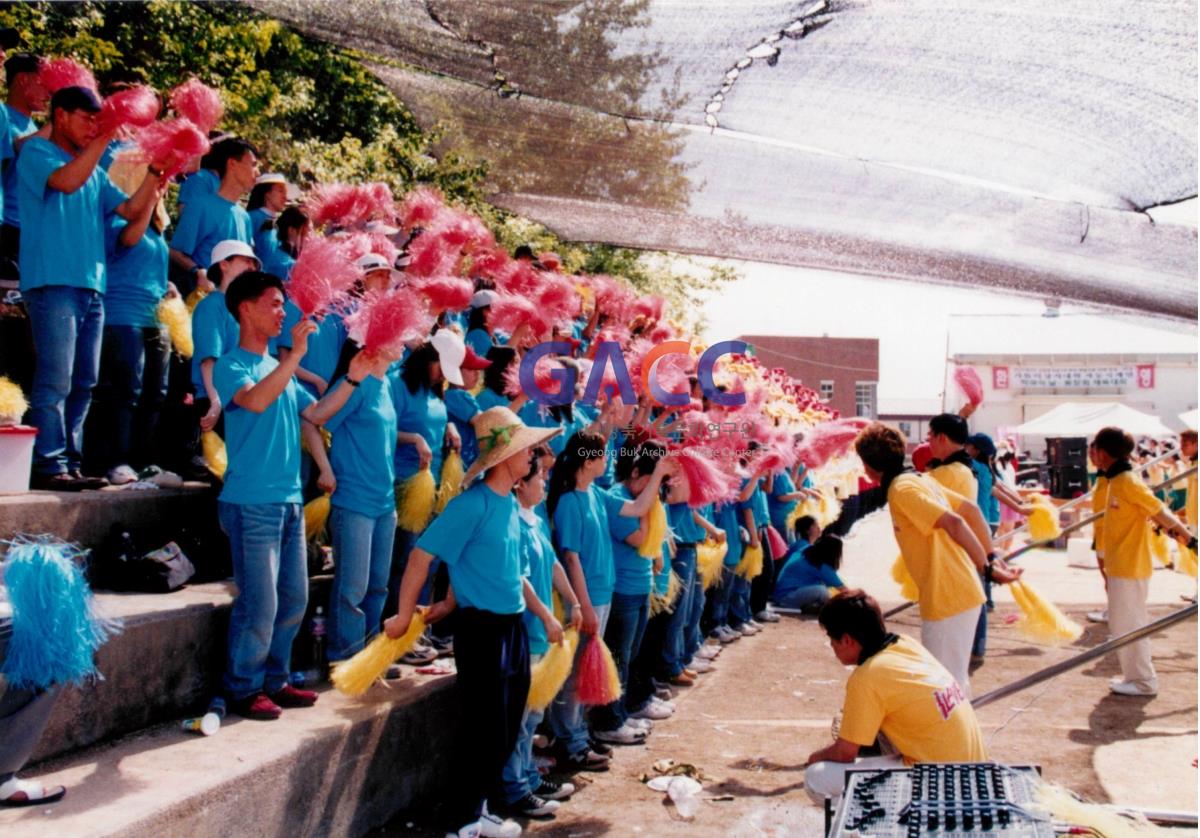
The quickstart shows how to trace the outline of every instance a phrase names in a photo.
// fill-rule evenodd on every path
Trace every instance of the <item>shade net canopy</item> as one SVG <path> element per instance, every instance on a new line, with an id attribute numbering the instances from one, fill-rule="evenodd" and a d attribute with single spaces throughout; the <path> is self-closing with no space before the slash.
<path id="1" fill-rule="evenodd" d="M 443 149 L 488 161 L 492 202 L 543 222 L 568 239 L 771 262 L 920 281 L 982 286 L 1194 320 L 1196 316 L 1197 240 L 1195 226 L 1155 223 L 1146 210 L 1195 198 L 1197 190 L 1197 9 L 1195 0 L 1063 0 L 964 0 L 956 4 L 917 0 L 735 0 L 530 0 L 505 4 L 470 0 L 255 0 L 252 5 L 308 33 L 355 50 L 427 127 L 443 126 Z"/>
<path id="2" fill-rule="evenodd" d="M 1107 427 L 1118 427 L 1134 435 L 1161 438 L 1171 437 L 1175 434 L 1162 423 L 1158 417 L 1138 411 L 1124 404 L 1114 402 L 1106 403 L 1087 403 L 1068 402 L 1059 405 L 1047 413 L 1016 428 L 1017 433 L 1028 436 L 1061 437 L 1085 437 L 1090 439 L 1100 430 Z"/>

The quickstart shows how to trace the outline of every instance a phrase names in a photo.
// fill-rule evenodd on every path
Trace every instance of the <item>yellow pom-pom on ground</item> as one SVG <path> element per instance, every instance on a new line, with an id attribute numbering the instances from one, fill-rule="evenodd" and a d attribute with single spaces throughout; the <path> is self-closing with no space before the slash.
<path id="1" fill-rule="evenodd" d="M 667 535 L 667 521 L 665 508 L 660 500 L 655 500 L 648 514 L 648 525 L 647 534 L 642 544 L 638 548 L 638 554 L 645 558 L 653 558 L 661 553 L 663 543 Z"/>
<path id="2" fill-rule="evenodd" d="M 747 545 L 744 549 L 742 558 L 734 570 L 736 574 L 746 580 L 752 580 L 761 574 L 763 570 L 763 550 L 761 546 Z"/>
<path id="3" fill-rule="evenodd" d="M 579 641 L 579 634 L 573 629 L 566 629 L 562 644 L 552 644 L 546 654 L 531 668 L 527 708 L 536 711 L 544 711 L 558 694 L 572 670 L 575 655 Z"/>
<path id="4" fill-rule="evenodd" d="M 1143 814 L 1123 811 L 1111 806 L 1082 801 L 1066 789 L 1044 781 L 1037 789 L 1037 804 L 1035 809 L 1040 809 L 1056 821 L 1070 824 L 1089 830 L 1086 834 L 1111 838 L 1135 838 L 1142 835 L 1149 836 L 1167 834 L 1164 830 L 1149 822 Z"/>
<path id="5" fill-rule="evenodd" d="M 1034 495 L 1031 499 L 1034 507 L 1028 519 L 1028 525 L 1032 538 L 1038 542 L 1057 540 L 1061 535 L 1061 529 L 1058 510 L 1044 495 Z"/>
<path id="6" fill-rule="evenodd" d="M 1181 572 L 1196 579 L 1198 569 L 1196 552 L 1184 547 L 1179 547 L 1179 554 L 1180 559 L 1177 569 Z"/>
<path id="7" fill-rule="evenodd" d="M 891 569 L 892 578 L 901 588 L 901 595 L 904 599 L 915 602 L 919 599 L 919 590 L 907 567 L 902 555 L 898 555 Z"/>
<path id="8" fill-rule="evenodd" d="M 305 535 L 310 540 L 324 532 L 331 509 L 330 496 L 326 493 L 306 503 L 304 509 Z"/>
<path id="9" fill-rule="evenodd" d="M 463 463 L 459 452 L 451 450 L 446 456 L 444 460 L 435 503 L 435 513 L 440 514 L 446 507 L 449 502 L 461 492 L 464 475 Z"/>
<path id="10" fill-rule="evenodd" d="M 4 376 L 0 376 L 0 425 L 19 424 L 23 416 L 28 409 L 28 403 L 19 385 Z"/>
<path id="11" fill-rule="evenodd" d="M 366 647 L 351 658 L 336 665 L 331 672 L 331 680 L 336 688 L 343 693 L 352 696 L 362 695 L 378 679 L 385 674 L 387 668 L 412 648 L 425 629 L 424 616 L 419 612 L 414 614 L 406 633 L 399 638 L 392 639 L 382 632 L 376 635 Z"/>
<path id="12" fill-rule="evenodd" d="M 405 481 L 397 492 L 397 525 L 409 532 L 418 533 L 424 530 L 433 516 L 436 502 L 436 486 L 430 468 L 421 469 Z"/>
<path id="13" fill-rule="evenodd" d="M 1076 640 L 1082 633 L 1082 627 L 1062 613 L 1058 607 L 1044 598 L 1026 582 L 1019 580 L 1009 585 L 1014 597 L 1024 616 L 1018 623 L 1018 627 L 1026 637 L 1033 641 L 1054 644 L 1070 643 Z"/>
<path id="14" fill-rule="evenodd" d="M 219 435 L 212 431 L 204 431 L 201 437 L 202 450 L 209 471 L 218 479 L 223 480 L 227 467 L 227 454 L 225 444 Z"/>
<path id="15" fill-rule="evenodd" d="M 710 539 L 698 546 L 697 551 L 697 571 L 700 575 L 705 591 L 721 583 L 724 558 L 728 548 L 726 543 L 718 543 Z"/>
<path id="16" fill-rule="evenodd" d="M 191 358 L 194 350 L 190 310 L 178 296 L 163 298 L 157 306 L 157 319 L 166 327 L 174 350 L 181 356 L 185 358 Z"/>

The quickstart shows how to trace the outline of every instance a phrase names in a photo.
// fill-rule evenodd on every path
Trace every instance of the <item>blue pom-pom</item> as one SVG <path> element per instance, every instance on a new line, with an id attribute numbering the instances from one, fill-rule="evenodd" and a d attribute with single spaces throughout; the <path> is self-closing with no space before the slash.
<path id="1" fill-rule="evenodd" d="M 64 543 L 43 538 L 16 540 L 8 543 L 8 557 L 4 565 L 4 580 L 13 611 L 12 635 L 0 670 L 13 687 L 45 689 L 52 684 L 81 683 L 88 678 L 99 677 L 94 661 L 94 652 L 121 628 L 118 621 L 105 619 L 96 614 L 91 590 L 76 559 L 79 549 Z"/>

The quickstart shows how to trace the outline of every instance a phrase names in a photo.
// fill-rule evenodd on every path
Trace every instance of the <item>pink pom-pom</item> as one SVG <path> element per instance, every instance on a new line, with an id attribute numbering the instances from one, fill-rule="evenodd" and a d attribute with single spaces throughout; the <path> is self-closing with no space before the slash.
<path id="1" fill-rule="evenodd" d="M 543 274 L 541 288 L 537 296 L 537 306 L 548 313 L 551 318 L 557 321 L 571 320 L 578 316 L 581 301 L 577 290 L 571 280 L 561 274 Z"/>
<path id="2" fill-rule="evenodd" d="M 120 126 L 129 125 L 140 127 L 148 126 L 157 119 L 161 108 L 161 102 L 156 92 L 148 86 L 138 85 L 115 93 L 104 100 L 102 110 L 99 118 L 101 133 L 106 133 Z"/>
<path id="3" fill-rule="evenodd" d="M 357 266 L 349 259 L 343 243 L 318 236 L 310 236 L 306 241 L 292 269 L 287 286 L 287 295 L 306 317 L 326 311 L 338 296 L 348 291 L 359 277 Z"/>
<path id="4" fill-rule="evenodd" d="M 409 289 L 399 288 L 380 293 L 370 293 L 364 296 L 357 310 L 345 317 L 348 336 L 369 353 L 399 357 L 407 341 L 424 338 L 432 327 L 433 320 L 419 296 Z"/>
<path id="5" fill-rule="evenodd" d="M 577 664 L 576 683 L 577 700 L 585 706 L 602 706 L 618 700 L 621 695 L 619 679 L 614 679 L 611 669 L 611 657 L 604 654 L 606 650 L 601 648 L 603 641 L 594 635 L 585 641 L 585 646 Z M 616 680 L 616 690 L 612 688 Z"/>
<path id="6" fill-rule="evenodd" d="M 217 127 L 224 113 L 224 106 L 218 91 L 193 77 L 172 90 L 169 99 L 170 107 L 176 114 L 189 120 L 207 135 Z"/>
<path id="7" fill-rule="evenodd" d="M 314 227 L 318 229 L 327 225 L 346 227 L 352 226 L 370 217 L 370 207 L 365 193 L 354 186 L 342 183 L 322 184 L 313 188 L 306 197 L 304 204 L 304 210 Z"/>
<path id="8" fill-rule="evenodd" d="M 556 253 L 547 251 L 538 255 L 537 260 L 540 265 L 545 269 L 549 271 L 561 271 L 562 263 L 560 256 Z"/>
<path id="9" fill-rule="evenodd" d="M 444 246 L 462 253 L 469 253 L 477 251 L 490 251 L 495 245 L 494 238 L 481 219 L 469 213 L 455 210 L 447 210 L 442 213 L 426 231 L 425 235 L 432 235 L 441 240 Z"/>
<path id="10" fill-rule="evenodd" d="M 729 497 L 734 487 L 734 478 L 729 472 L 722 470 L 717 463 L 697 450 L 685 448 L 675 452 L 671 455 L 678 463 L 688 486 L 688 505 L 694 508 L 702 507 Z"/>
<path id="11" fill-rule="evenodd" d="M 558 394 L 561 386 L 553 373 L 564 368 L 561 364 L 549 356 L 544 356 L 536 362 L 534 369 L 534 379 L 539 389 L 550 395 Z M 520 379 L 520 359 L 510 362 L 503 375 L 504 391 L 510 398 L 515 398 L 523 393 L 523 386 Z"/>
<path id="12" fill-rule="evenodd" d="M 488 307 L 487 319 L 493 330 L 512 335 L 522 326 L 529 326 L 537 337 L 542 337 L 549 333 L 552 323 L 548 322 L 535 304 L 527 299 L 506 294 L 503 294 Z"/>
<path id="13" fill-rule="evenodd" d="M 665 302 L 664 298 L 652 295 L 648 295 L 637 298 L 633 305 L 633 311 L 636 316 L 640 315 L 648 320 L 658 321 L 662 318 Z"/>
<path id="14" fill-rule="evenodd" d="M 396 203 L 390 187 L 387 183 L 381 181 L 365 184 L 361 188 L 364 194 L 365 203 L 370 207 L 370 219 L 385 221 L 394 221 L 396 214 Z"/>
<path id="15" fill-rule="evenodd" d="M 473 274 L 494 278 L 497 272 L 504 270 L 512 260 L 506 252 L 498 248 L 473 253 L 471 270 Z"/>
<path id="16" fill-rule="evenodd" d="M 805 437 L 798 446 L 799 458 L 810 468 L 819 468 L 834 457 L 846 451 L 854 442 L 859 433 L 869 421 L 859 418 L 850 418 L 845 420 L 834 420 L 820 423 L 805 433 Z"/>
<path id="17" fill-rule="evenodd" d="M 773 525 L 769 525 L 767 529 L 768 542 L 771 552 L 771 557 L 775 560 L 781 559 L 786 553 L 788 548 L 785 539 Z"/>
<path id="18" fill-rule="evenodd" d="M 468 307 L 474 292 L 474 286 L 469 280 L 447 275 L 443 276 L 412 278 L 410 285 L 426 298 L 432 311 L 436 312 L 447 311 L 458 311 Z"/>
<path id="19" fill-rule="evenodd" d="M 137 159 L 146 164 L 160 163 L 163 167 L 164 176 L 168 178 L 175 176 L 188 167 L 190 161 L 207 153 L 210 148 L 209 140 L 199 128 L 186 119 L 174 119 L 161 122 L 154 122 L 137 130 L 134 140 L 138 150 Z"/>
<path id="20" fill-rule="evenodd" d="M 446 209 L 446 205 L 440 192 L 433 187 L 423 186 L 410 191 L 401 202 L 398 208 L 398 221 L 405 230 L 410 231 L 417 227 L 428 227 L 440 213 Z"/>
<path id="21" fill-rule="evenodd" d="M 373 233 L 359 232 L 347 236 L 344 240 L 347 256 L 351 261 L 356 262 L 365 255 L 372 254 L 380 256 L 387 261 L 389 265 L 394 265 L 399 251 L 389 237 L 380 233 Z"/>
<path id="22" fill-rule="evenodd" d="M 954 380 L 966 396 L 972 406 L 977 407 L 981 405 L 984 397 L 983 384 L 977 371 L 972 367 L 956 366 L 953 372 Z"/>
<path id="23" fill-rule="evenodd" d="M 48 92 L 52 95 L 61 89 L 69 87 L 82 87 L 97 93 L 98 86 L 92 71 L 73 59 L 64 57 L 42 61 L 38 71 L 38 79 Z"/>
<path id="24" fill-rule="evenodd" d="M 426 233 L 419 236 L 410 243 L 408 248 L 410 263 L 405 272 L 412 276 L 423 277 L 443 276 L 447 275 L 458 276 L 461 259 L 461 251 L 448 245 L 444 240 Z"/>

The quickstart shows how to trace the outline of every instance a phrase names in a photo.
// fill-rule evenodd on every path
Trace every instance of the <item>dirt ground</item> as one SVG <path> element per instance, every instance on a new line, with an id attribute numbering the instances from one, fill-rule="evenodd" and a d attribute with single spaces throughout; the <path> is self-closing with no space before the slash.
<path id="1" fill-rule="evenodd" d="M 803 788 L 803 764 L 808 753 L 829 742 L 831 717 L 840 708 L 846 671 L 836 662 L 816 621 L 787 617 L 758 635 L 727 646 L 714 671 L 678 694 L 676 715 L 657 724 L 645 746 L 618 748 L 610 772 L 576 777 L 582 787 L 552 822 L 530 822 L 525 834 L 569 838 L 606 835 L 687 835 L 756 836 L 821 835 L 822 812 L 811 804 Z M 1093 800 L 1196 812 L 1197 623 L 1189 619 L 1153 637 L 1152 644 L 1161 690 L 1153 700 L 1110 695 L 1106 681 L 1119 672 L 1114 654 L 978 710 L 992 757 L 1003 763 L 1041 765 L 1045 777 Z M 1096 571 L 1067 567 L 1064 553 L 1034 552 L 1024 561 L 1030 581 L 1087 629 L 1075 646 L 1057 649 L 1029 644 L 1005 618 L 1019 612 L 1007 593 L 1000 593 L 991 620 L 987 663 L 972 677 L 972 690 L 978 696 L 1105 640 L 1108 626 L 1085 622 L 1084 613 L 1102 605 L 1103 591 Z M 887 520 L 873 515 L 848 539 L 844 569 L 847 582 L 873 591 L 886 608 L 901 601 L 888 571 L 896 553 Z M 705 775 L 703 795 L 710 798 L 691 822 L 679 819 L 666 796 L 648 789 L 640 780 L 662 758 L 697 766 Z M 1183 606 L 1179 594 L 1195 590 L 1195 580 L 1161 569 L 1152 580 L 1152 615 L 1157 617 Z M 890 621 L 894 630 L 919 637 L 919 619 L 913 608 Z M 431 834 L 398 821 L 380 834 L 395 835 Z"/>

